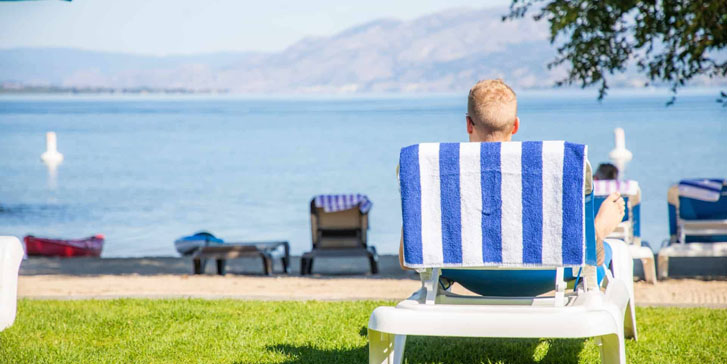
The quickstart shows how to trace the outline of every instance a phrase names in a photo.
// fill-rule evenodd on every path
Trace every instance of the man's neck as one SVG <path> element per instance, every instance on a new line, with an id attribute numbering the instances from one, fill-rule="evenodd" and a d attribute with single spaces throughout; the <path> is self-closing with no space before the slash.
<path id="1" fill-rule="evenodd" d="M 469 137 L 470 142 L 506 142 L 511 141 L 512 135 L 503 136 L 502 134 L 492 134 L 483 136 L 475 135 L 474 133 L 470 135 L 470 139 Z"/>

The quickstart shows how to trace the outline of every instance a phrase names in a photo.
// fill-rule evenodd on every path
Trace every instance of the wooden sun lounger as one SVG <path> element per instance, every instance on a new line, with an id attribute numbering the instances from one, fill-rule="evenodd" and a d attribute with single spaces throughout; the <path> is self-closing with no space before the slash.
<path id="1" fill-rule="evenodd" d="M 194 274 L 203 274 L 207 260 L 216 259 L 218 275 L 224 275 L 227 260 L 245 257 L 258 257 L 262 258 L 264 273 L 270 276 L 273 272 L 273 254 L 278 248 L 282 246 L 284 250 L 281 260 L 284 273 L 288 275 L 290 262 L 289 253 L 289 243 L 286 241 L 275 241 L 271 242 L 260 242 L 232 243 L 218 244 L 206 246 L 199 249 L 193 254 Z"/>
<path id="2" fill-rule="evenodd" d="M 349 257 L 367 257 L 369 261 L 371 274 L 378 274 L 378 255 L 374 246 L 368 245 L 367 233 L 368 227 L 368 213 L 363 213 L 357 208 L 333 212 L 327 212 L 322 208 L 316 206 L 314 197 L 310 203 L 312 243 L 312 250 L 303 254 L 301 258 L 301 275 L 312 275 L 313 262 L 315 258 L 324 257 L 328 258 Z"/>

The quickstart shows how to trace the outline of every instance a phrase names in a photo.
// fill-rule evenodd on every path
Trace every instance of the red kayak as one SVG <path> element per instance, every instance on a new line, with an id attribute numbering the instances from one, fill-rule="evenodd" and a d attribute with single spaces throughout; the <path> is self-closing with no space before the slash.
<path id="1" fill-rule="evenodd" d="M 26 236 L 24 240 L 26 248 L 26 252 L 28 256 L 49 256 L 70 257 L 89 256 L 96 257 L 100 256 L 104 242 L 104 236 L 99 234 L 85 239 L 73 240 L 51 239 L 35 237 L 31 235 Z"/>

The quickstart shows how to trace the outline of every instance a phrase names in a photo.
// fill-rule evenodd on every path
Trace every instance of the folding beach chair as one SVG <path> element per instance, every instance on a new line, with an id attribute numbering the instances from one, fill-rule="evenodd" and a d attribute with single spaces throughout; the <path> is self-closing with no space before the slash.
<path id="1" fill-rule="evenodd" d="M 658 254 L 658 262 L 659 278 L 668 278 L 669 262 L 669 257 L 727 257 L 727 180 L 717 179 L 692 179 L 690 180 L 683 180 L 669 189 L 667 198 L 668 204 L 670 239 L 667 246 L 661 249 Z"/>
<path id="2" fill-rule="evenodd" d="M 596 248 L 593 220 L 592 194 L 585 196 L 587 146 L 557 141 L 550 142 L 456 143 L 426 143 L 403 148 L 400 157 L 400 179 L 403 219 L 404 264 L 418 271 L 422 281 L 422 288 L 395 307 L 377 307 L 371 315 L 368 326 L 370 363 L 402 363 L 407 335 L 440 336 L 535 338 L 570 338 L 597 337 L 601 345 L 601 355 L 603 363 L 625 363 L 624 337 L 636 337 L 633 292 L 633 263 L 624 242 L 609 240 L 613 253 L 611 269 L 606 271 L 605 293 L 598 287 L 596 276 Z M 443 289 L 438 277 L 442 268 L 478 270 L 553 270 L 554 295 L 533 297 L 461 296 Z M 565 268 L 583 271 L 575 292 L 567 292 L 563 278 Z"/>
<path id="3" fill-rule="evenodd" d="M 329 258 L 359 256 L 368 258 L 372 275 L 378 273 L 378 257 L 375 247 L 368 245 L 367 232 L 369 228 L 368 217 L 372 204 L 364 194 L 339 194 L 337 195 L 317 195 L 311 200 L 310 204 L 312 243 L 312 250 L 304 254 L 301 259 L 301 275 L 311 274 L 312 272 L 314 258 L 323 257 L 331 257 Z"/>
<path id="4" fill-rule="evenodd" d="M 654 253 L 648 246 L 643 246 L 640 233 L 641 217 L 640 211 L 641 191 L 637 181 L 629 180 L 593 180 L 594 204 L 594 211 L 598 211 L 602 202 L 605 200 L 608 195 L 614 192 L 619 192 L 626 202 L 626 210 L 623 220 L 614 231 L 608 237 L 626 242 L 633 259 L 640 259 L 643 267 L 645 280 L 650 283 L 656 283 L 656 275 Z"/>
<path id="5" fill-rule="evenodd" d="M 11 236 L 0 236 L 0 331 L 12 325 L 16 315 L 18 274 L 21 261 L 23 257 L 23 249 L 18 238 Z"/>

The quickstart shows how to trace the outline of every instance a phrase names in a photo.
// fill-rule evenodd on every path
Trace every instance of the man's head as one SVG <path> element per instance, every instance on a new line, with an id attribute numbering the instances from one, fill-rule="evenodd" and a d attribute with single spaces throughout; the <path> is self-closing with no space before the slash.
<path id="1" fill-rule="evenodd" d="M 517 103 L 516 96 L 512 89 L 501 80 L 481 80 L 471 88 L 468 99 L 467 130 L 470 142 L 484 142 L 507 141 L 511 140 L 512 135 L 516 133 L 519 127 L 519 120 L 517 116 Z"/>
<path id="2" fill-rule="evenodd" d="M 617 167 L 610 163 L 601 163 L 598 167 L 593 177 L 594 180 L 614 180 L 618 179 L 619 172 Z"/>

